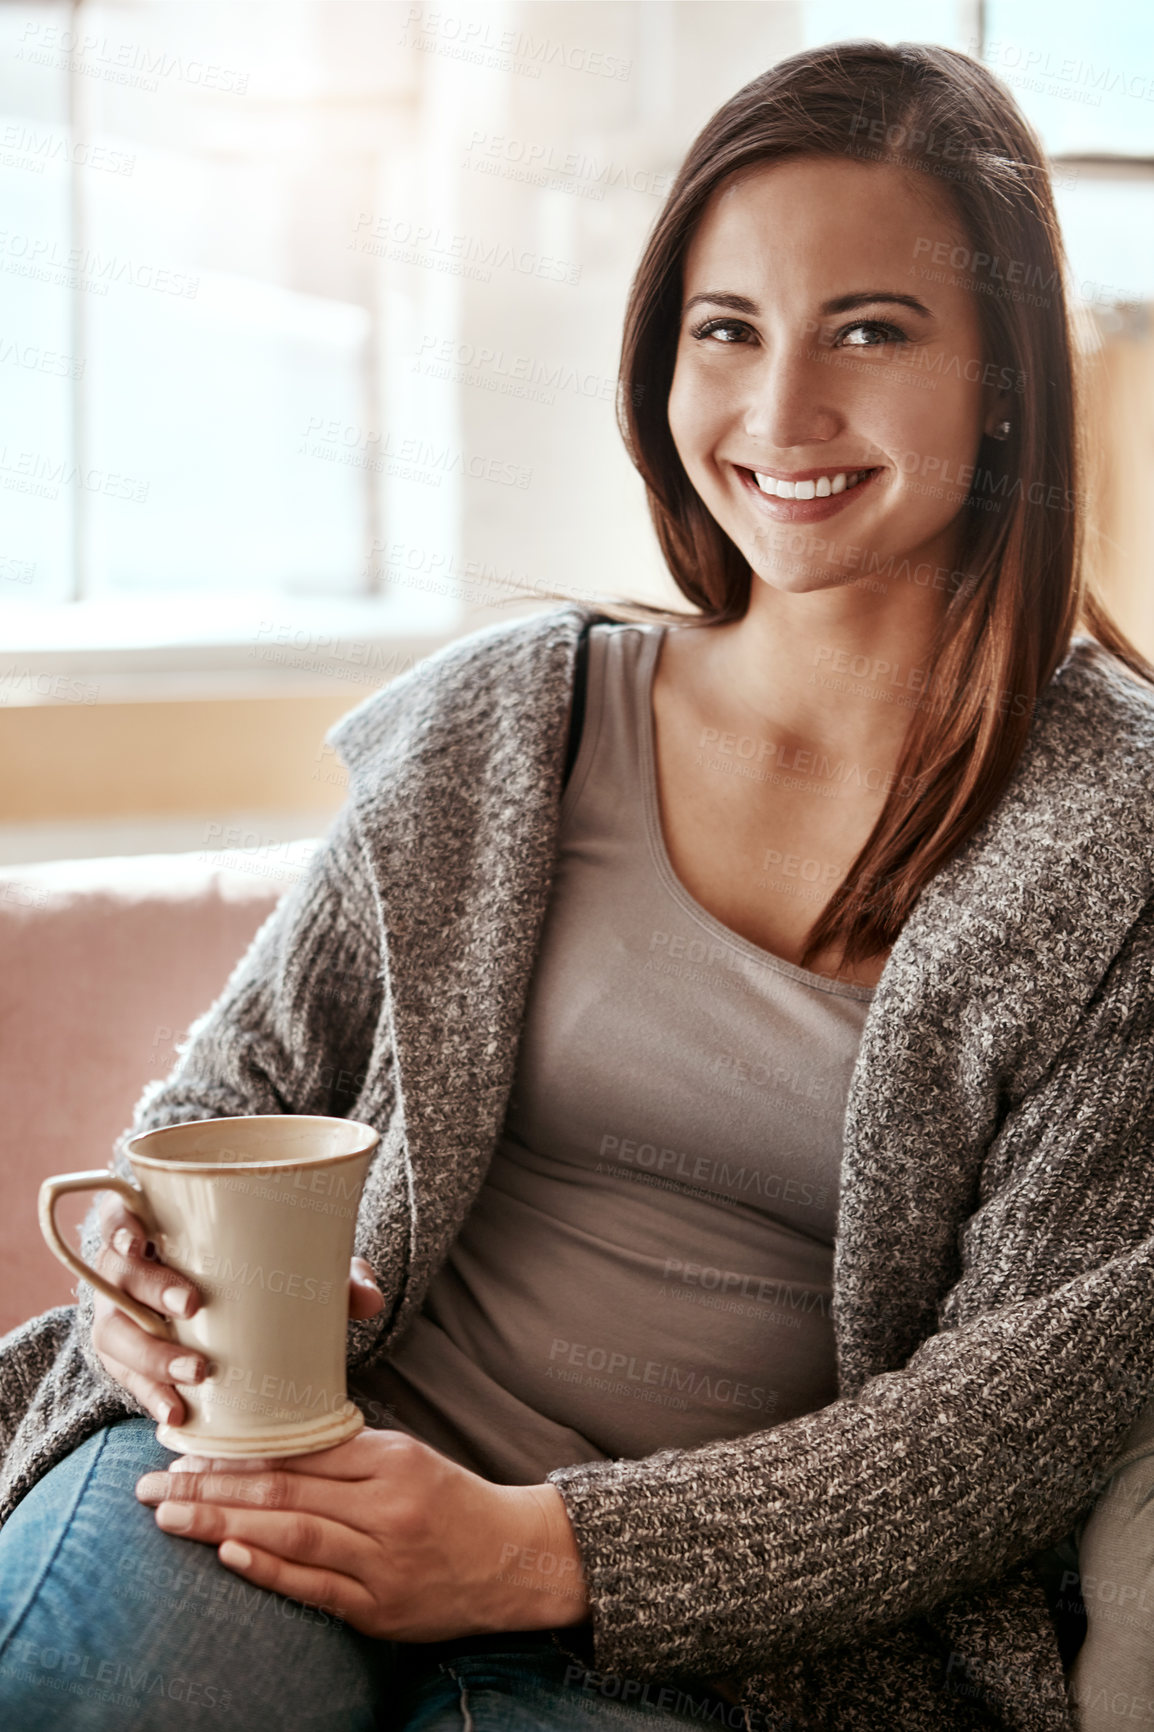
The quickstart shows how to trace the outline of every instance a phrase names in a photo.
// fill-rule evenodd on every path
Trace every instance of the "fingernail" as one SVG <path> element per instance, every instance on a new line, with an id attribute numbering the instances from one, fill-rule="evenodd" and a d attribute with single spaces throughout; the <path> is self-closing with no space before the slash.
<path id="1" fill-rule="evenodd" d="M 169 1367 L 169 1373 L 173 1382 L 189 1384 L 199 1382 L 202 1375 L 202 1369 L 200 1363 L 192 1356 L 182 1356 L 171 1360 Z"/>
<path id="2" fill-rule="evenodd" d="M 120 1255 L 127 1257 L 131 1254 L 133 1246 L 133 1235 L 129 1229 L 122 1227 L 115 1232 L 112 1242 L 114 1248 Z"/>
<path id="3" fill-rule="evenodd" d="M 177 1531 L 184 1531 L 191 1527 L 194 1513 L 191 1505 L 166 1502 L 158 1506 L 157 1518 L 164 1527 Z"/>
<path id="4" fill-rule="evenodd" d="M 170 1426 L 177 1425 L 179 1410 L 175 1404 L 164 1401 L 161 1405 L 160 1422 Z"/>
<path id="5" fill-rule="evenodd" d="M 188 1289 L 174 1286 L 164 1290 L 162 1294 L 162 1302 L 167 1309 L 182 1317 L 187 1316 L 191 1296 Z"/>

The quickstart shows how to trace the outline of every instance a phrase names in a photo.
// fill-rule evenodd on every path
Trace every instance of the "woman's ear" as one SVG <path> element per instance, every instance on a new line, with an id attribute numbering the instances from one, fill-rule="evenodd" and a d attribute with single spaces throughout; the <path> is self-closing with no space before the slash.
<path id="1" fill-rule="evenodd" d="M 1013 394 L 1008 391 L 1000 391 L 996 395 L 988 397 L 983 422 L 983 434 L 996 440 L 1004 440 L 1008 438 L 1012 429 L 1014 416 L 1013 405 Z"/>

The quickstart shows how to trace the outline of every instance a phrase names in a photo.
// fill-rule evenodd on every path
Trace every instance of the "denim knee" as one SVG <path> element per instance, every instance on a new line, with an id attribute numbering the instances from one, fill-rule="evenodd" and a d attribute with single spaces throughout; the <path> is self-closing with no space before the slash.
<path id="1" fill-rule="evenodd" d="M 156 1442 L 154 1422 L 138 1416 L 104 1427 L 34 1485 L 0 1532 L 0 1719 L 29 1732 L 132 1726 L 143 1732 L 234 1726 L 248 1731 L 371 1732 L 392 1677 L 394 1645 L 365 1637 L 325 1610 L 255 1587 L 219 1562 L 214 1547 L 164 1532 L 133 1490 L 143 1472 L 167 1467 L 176 1457 Z"/>

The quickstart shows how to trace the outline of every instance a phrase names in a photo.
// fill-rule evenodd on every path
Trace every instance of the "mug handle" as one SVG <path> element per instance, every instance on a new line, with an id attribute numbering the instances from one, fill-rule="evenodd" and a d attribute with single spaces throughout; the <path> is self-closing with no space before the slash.
<path id="1" fill-rule="evenodd" d="M 41 1183 L 38 1199 L 38 1211 L 41 1230 L 49 1249 L 72 1272 L 88 1282 L 153 1336 L 166 1341 L 173 1340 L 167 1320 L 109 1282 L 74 1252 L 62 1238 L 55 1219 L 55 1206 L 58 1198 L 67 1193 L 90 1189 L 116 1191 L 125 1199 L 132 1211 L 143 1219 L 146 1226 L 150 1226 L 147 1204 L 140 1189 L 104 1168 L 72 1174 L 49 1177 Z"/>

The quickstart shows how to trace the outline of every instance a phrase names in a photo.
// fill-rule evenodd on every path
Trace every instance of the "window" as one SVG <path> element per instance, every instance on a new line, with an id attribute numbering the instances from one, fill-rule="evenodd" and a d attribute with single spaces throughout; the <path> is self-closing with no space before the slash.
<path id="1" fill-rule="evenodd" d="M 76 635 L 84 643 L 234 635 L 240 618 L 363 620 L 363 604 L 393 595 L 392 623 L 451 626 L 457 604 L 429 588 L 390 585 L 382 524 L 390 518 L 393 539 L 454 539 L 453 405 L 435 391 L 399 407 L 381 362 L 381 329 L 388 320 L 402 345 L 412 307 L 402 290 L 389 298 L 371 228 L 404 185 L 437 221 L 436 152 L 421 151 L 420 122 L 435 122 L 453 81 L 430 76 L 403 25 L 411 8 L 390 4 L 103 4 L 0 4 L 0 179 L 4 213 L 0 238 L 0 446 L 5 525 L 0 550 L 0 600 L 17 641 L 26 628 L 11 605 L 78 603 Z M 427 469 L 408 490 L 397 477 L 413 453 Z"/>
<path id="2" fill-rule="evenodd" d="M 1113 308 L 1154 301 L 1154 13 L 1149 8 L 1087 7 L 1059 0 L 987 0 L 980 57 L 1009 88 L 1041 138 L 1054 166 L 1056 198 L 1076 295 L 1110 326 Z"/>

